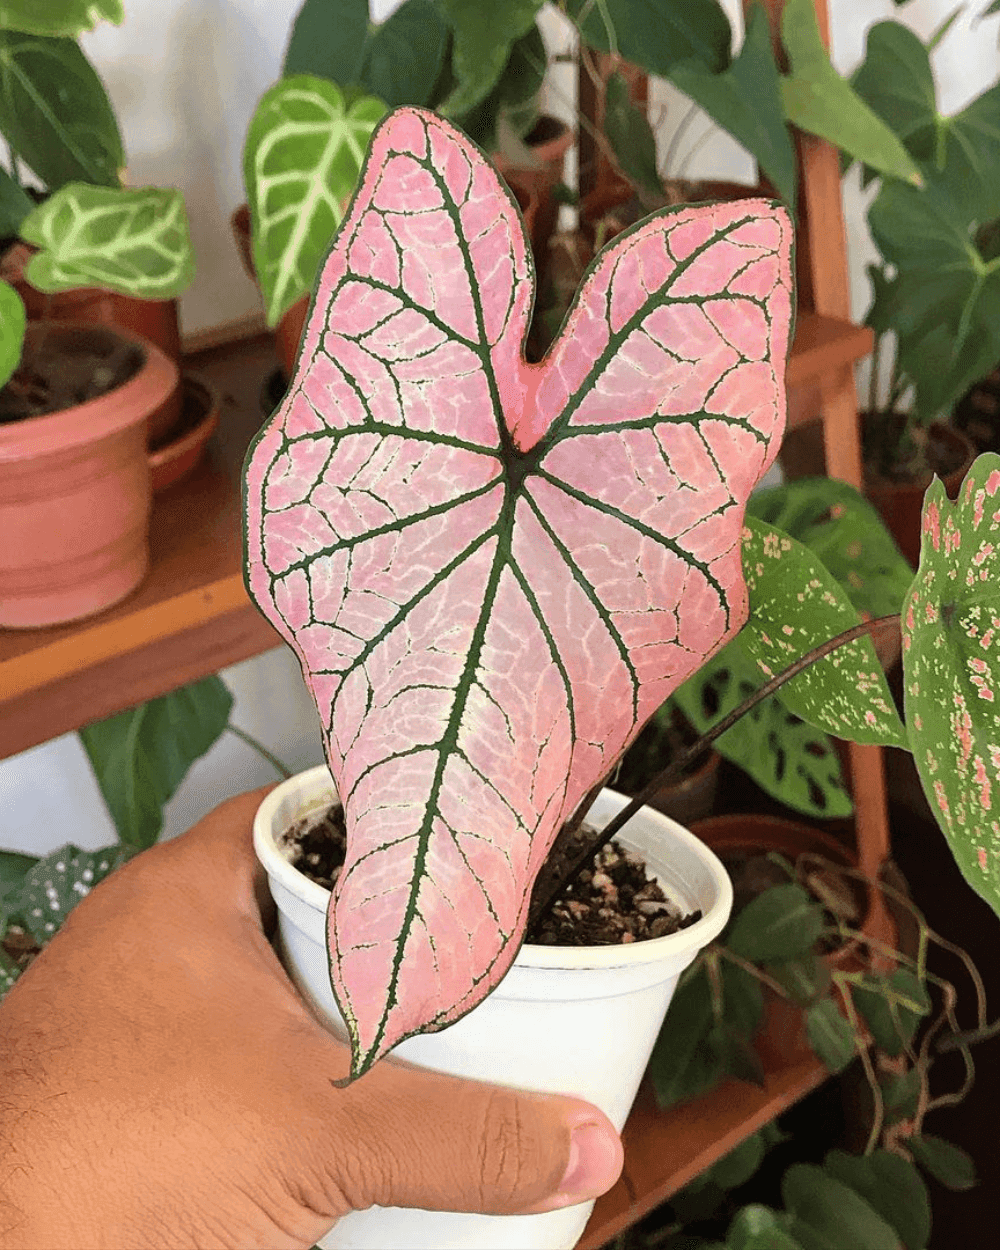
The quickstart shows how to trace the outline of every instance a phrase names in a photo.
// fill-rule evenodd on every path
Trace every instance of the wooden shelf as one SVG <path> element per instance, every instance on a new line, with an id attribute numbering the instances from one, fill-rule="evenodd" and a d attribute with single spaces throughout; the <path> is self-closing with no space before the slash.
<path id="1" fill-rule="evenodd" d="M 651 1086 L 644 1083 L 624 1129 L 625 1164 L 623 1174 L 613 1189 L 599 1199 L 576 1250 L 595 1250 L 638 1221 L 757 1130 L 767 1124 L 828 1078 L 828 1069 L 813 1056 L 803 1056 L 790 1064 L 765 1066 L 765 1088 L 727 1079 L 704 1097 L 667 1111 L 658 1110 Z"/>
<path id="2" fill-rule="evenodd" d="M 213 384 L 223 396 L 221 427 L 197 473 L 156 498 L 152 520 L 150 576 L 128 600 L 90 620 L 64 626 L 25 631 L 0 630 L 0 759 L 280 645 L 280 640 L 251 603 L 242 585 L 239 477 L 245 450 L 264 417 L 260 399 L 262 386 L 277 364 L 270 335 L 259 335 L 187 357 L 186 366 Z M 850 364 L 870 350 L 870 332 L 838 320 L 807 313 L 799 318 L 788 371 L 789 385 L 806 385 L 830 369 Z"/>

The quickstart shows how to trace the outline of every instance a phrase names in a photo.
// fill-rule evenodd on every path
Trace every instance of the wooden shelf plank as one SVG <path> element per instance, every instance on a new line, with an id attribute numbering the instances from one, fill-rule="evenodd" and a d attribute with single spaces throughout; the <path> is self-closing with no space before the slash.
<path id="1" fill-rule="evenodd" d="M 786 372 L 786 382 L 789 388 L 805 386 L 819 381 L 833 372 L 862 359 L 872 351 L 874 336 L 870 328 L 811 312 L 801 312 L 797 318 L 794 339 Z"/>
<path id="2" fill-rule="evenodd" d="M 642 1218 L 736 1146 L 825 1081 L 830 1073 L 821 1062 L 811 1055 L 766 1072 L 764 1088 L 728 1079 L 702 1098 L 665 1112 L 657 1108 L 652 1088 L 644 1082 L 623 1133 L 625 1157 L 624 1172 L 615 1187 L 598 1200 L 577 1250 L 596 1250 Z"/>

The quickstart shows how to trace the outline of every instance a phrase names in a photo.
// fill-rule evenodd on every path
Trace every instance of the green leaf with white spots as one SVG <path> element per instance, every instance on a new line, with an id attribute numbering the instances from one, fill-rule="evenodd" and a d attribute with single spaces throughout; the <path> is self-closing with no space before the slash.
<path id="1" fill-rule="evenodd" d="M 268 326 L 274 326 L 291 305 L 312 290 L 319 267 L 343 218 L 345 205 L 356 186 L 370 136 L 387 109 L 375 97 L 359 96 L 348 105 L 337 85 L 305 74 L 280 80 L 261 99 L 249 126 L 242 160 L 251 219 L 253 259 L 264 302 Z"/>
<path id="2" fill-rule="evenodd" d="M 18 911 L 23 917 L 27 928 L 38 944 L 44 946 L 56 933 L 69 913 L 92 888 L 126 861 L 127 851 L 121 846 L 107 847 L 94 852 L 84 851 L 68 843 L 40 860 L 27 874 L 20 891 Z"/>
<path id="3" fill-rule="evenodd" d="M 22 351 L 26 321 L 26 314 L 23 302 L 17 291 L 6 282 L 0 281 L 0 386 L 4 385 L 18 366 Z"/>
<path id="4" fill-rule="evenodd" d="M 75 36 L 94 29 L 99 22 L 106 21 L 114 25 L 120 25 L 124 19 L 124 8 L 121 0 L 10 0 L 0 0 L 0 28 L 46 36 Z"/>
<path id="5" fill-rule="evenodd" d="M 743 566 L 750 597 L 750 619 L 739 637 L 766 677 L 780 673 L 809 651 L 861 622 L 840 584 L 808 549 L 780 530 L 748 516 L 743 536 Z M 781 695 L 784 704 L 809 723 L 839 737 L 861 742 L 905 747 L 908 743 L 870 639 L 866 635 L 842 646 L 782 686 Z"/>
<path id="6" fill-rule="evenodd" d="M 67 184 L 38 207 L 21 224 L 21 238 L 40 249 L 26 267 L 26 277 L 37 289 L 50 293 L 82 287 L 97 287 L 148 300 L 166 300 L 180 295 L 193 281 L 195 264 L 183 194 L 174 188 L 145 187 L 136 189 L 97 187 L 80 182 Z"/>
<path id="7" fill-rule="evenodd" d="M 915 761 L 927 799 L 968 882 L 1000 915 L 1000 638 L 1000 456 L 988 452 L 976 460 L 953 504 L 937 479 L 926 493 L 922 520 L 920 565 L 903 615 L 903 660 L 906 718 Z"/>

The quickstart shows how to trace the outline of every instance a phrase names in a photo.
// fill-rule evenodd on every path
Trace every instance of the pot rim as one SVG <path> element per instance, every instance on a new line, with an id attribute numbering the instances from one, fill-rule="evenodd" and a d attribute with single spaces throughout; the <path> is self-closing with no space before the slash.
<path id="1" fill-rule="evenodd" d="M 694 855 L 715 886 L 715 900 L 695 923 L 672 934 L 628 944 L 575 947 L 522 944 L 516 958 L 519 967 L 595 969 L 652 963 L 675 958 L 683 948 L 702 949 L 720 934 L 728 920 L 733 900 L 732 883 L 720 859 L 703 841 L 675 821 L 647 806 L 636 814 L 658 825 L 664 840 L 664 852 L 659 863 L 649 865 L 670 893 L 671 881 L 660 865 L 669 865 L 668 841 Z M 299 788 L 315 795 L 302 805 L 300 814 L 321 809 L 337 796 L 328 766 L 320 765 L 296 775 L 279 785 L 264 798 L 254 818 L 253 847 L 266 872 L 309 908 L 326 913 L 331 892 L 295 869 L 279 850 L 271 830 L 282 801 Z M 606 787 L 601 796 L 611 796 L 619 808 L 629 801 Z M 621 842 L 632 846 L 627 827 L 621 831 Z"/>
<path id="2" fill-rule="evenodd" d="M 34 334 L 44 327 L 80 331 L 100 330 L 117 336 L 139 347 L 145 354 L 145 363 L 132 378 L 106 394 L 60 411 L 0 425 L 0 462 L 16 462 L 94 442 L 110 436 L 138 422 L 143 421 L 170 396 L 179 383 L 180 372 L 177 364 L 158 347 L 143 336 L 126 327 L 82 321 L 45 320 L 30 323 Z"/>

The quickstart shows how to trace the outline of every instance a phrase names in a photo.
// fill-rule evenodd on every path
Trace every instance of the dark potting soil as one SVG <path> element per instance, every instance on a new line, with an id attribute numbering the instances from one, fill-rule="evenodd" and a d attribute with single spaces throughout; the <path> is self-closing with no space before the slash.
<path id="1" fill-rule="evenodd" d="M 99 326 L 86 329 L 72 330 L 60 327 L 30 335 L 26 340 L 20 365 L 0 392 L 0 423 L 9 423 L 62 411 L 99 397 L 123 385 L 139 372 L 145 362 L 141 348 Z"/>
<path id="2" fill-rule="evenodd" d="M 567 946 L 615 945 L 659 937 L 685 929 L 702 917 L 700 911 L 686 914 L 665 895 L 657 880 L 650 878 L 643 858 L 612 840 L 555 902 L 547 915 L 539 918 L 526 938 L 533 944 Z M 279 842 L 293 867 L 328 890 L 334 886 L 345 858 L 346 838 L 342 806 L 335 805 L 319 816 L 303 818 L 287 830 Z M 585 825 L 566 842 L 557 844 L 559 857 L 569 866 L 578 856 L 587 839 L 597 831 Z M 547 879 L 558 879 L 561 870 L 551 857 L 546 867 Z"/>

